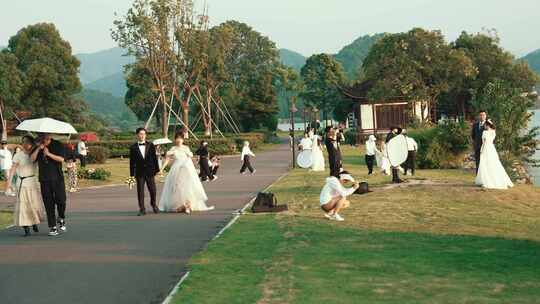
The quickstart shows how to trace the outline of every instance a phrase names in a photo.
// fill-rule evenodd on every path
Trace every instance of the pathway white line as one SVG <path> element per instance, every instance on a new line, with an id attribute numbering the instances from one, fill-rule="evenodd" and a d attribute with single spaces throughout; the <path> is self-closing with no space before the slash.
<path id="1" fill-rule="evenodd" d="M 232 218 L 225 227 L 224 227 L 213 237 L 211 241 L 218 239 L 221 235 L 233 225 L 244 213 L 247 208 L 253 203 L 256 198 L 256 196 L 250 200 L 241 210 L 241 211 Z M 190 273 L 188 270 L 182 277 L 162 303 L 163 304 L 170 304 L 174 296 L 179 290 L 183 282 L 186 280 Z M 290 173 L 290 170 L 283 174 L 277 179 L 268 186 L 259 192 L 265 192 L 282 179 Z"/>

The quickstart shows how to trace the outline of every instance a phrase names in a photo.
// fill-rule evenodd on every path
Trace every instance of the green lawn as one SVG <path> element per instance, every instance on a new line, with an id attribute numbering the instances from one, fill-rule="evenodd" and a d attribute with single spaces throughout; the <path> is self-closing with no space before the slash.
<path id="1" fill-rule="evenodd" d="M 8 211 L 0 211 L 0 229 L 2 229 L 9 226 L 13 224 L 13 220 L 12 213 Z"/>
<path id="2" fill-rule="evenodd" d="M 280 202 L 289 204 L 291 212 L 277 215 L 245 215 L 218 240 L 211 243 L 206 250 L 190 260 L 191 273 L 175 298 L 174 303 L 540 303 L 540 189 L 522 185 L 507 191 L 485 191 L 472 186 L 473 174 L 457 170 L 421 170 L 411 184 L 417 182 L 414 186 L 394 188 L 388 186 L 389 178 L 381 175 L 367 177 L 360 151 L 348 148 L 345 152 L 346 167 L 359 179 L 369 181 L 376 192 L 351 198 L 352 207 L 342 213 L 347 222 L 337 223 L 324 220 L 318 206 L 318 195 L 327 173 L 316 174 L 296 169 L 271 188 Z"/>

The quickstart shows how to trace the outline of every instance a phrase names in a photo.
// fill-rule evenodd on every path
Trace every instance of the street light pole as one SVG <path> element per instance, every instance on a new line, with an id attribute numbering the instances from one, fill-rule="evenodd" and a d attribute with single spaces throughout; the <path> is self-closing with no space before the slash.
<path id="1" fill-rule="evenodd" d="M 297 109 L 295 106 L 295 97 L 293 97 L 291 101 L 290 113 L 291 115 L 291 128 L 292 148 L 292 165 L 293 169 L 296 168 L 296 152 L 295 133 L 295 122 L 294 115 L 296 111 L 297 113 Z"/>

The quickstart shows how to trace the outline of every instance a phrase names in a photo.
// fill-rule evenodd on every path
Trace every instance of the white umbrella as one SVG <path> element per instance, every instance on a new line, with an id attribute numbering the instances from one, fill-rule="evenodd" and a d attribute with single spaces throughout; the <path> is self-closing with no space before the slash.
<path id="1" fill-rule="evenodd" d="M 77 134 L 77 132 L 71 124 L 50 118 L 41 118 L 37 119 L 31 119 L 25 120 L 16 127 L 16 130 L 32 132 L 44 133 L 61 134 Z"/>
<path id="2" fill-rule="evenodd" d="M 153 144 L 156 145 L 164 145 L 172 143 L 172 141 L 170 139 L 166 138 L 159 138 L 161 139 L 157 139 L 153 141 Z"/>

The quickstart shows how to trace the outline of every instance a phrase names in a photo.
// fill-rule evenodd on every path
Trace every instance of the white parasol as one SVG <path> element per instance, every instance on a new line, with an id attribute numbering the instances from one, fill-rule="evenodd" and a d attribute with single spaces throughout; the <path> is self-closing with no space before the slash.
<path id="1" fill-rule="evenodd" d="M 25 120 L 16 127 L 16 130 L 24 131 L 41 133 L 64 134 L 77 134 L 77 132 L 71 124 L 50 118 L 41 118 L 37 119 L 31 119 Z"/>
<path id="2" fill-rule="evenodd" d="M 153 144 L 156 145 L 163 145 L 170 144 L 173 142 L 170 139 L 166 138 L 159 138 L 161 139 L 157 139 L 153 141 Z"/>
<path id="3" fill-rule="evenodd" d="M 408 152 L 407 141 L 405 136 L 400 134 L 391 139 L 386 145 L 387 156 L 389 160 L 391 165 L 394 167 L 400 166 L 402 164 L 406 161 L 408 156 Z"/>

